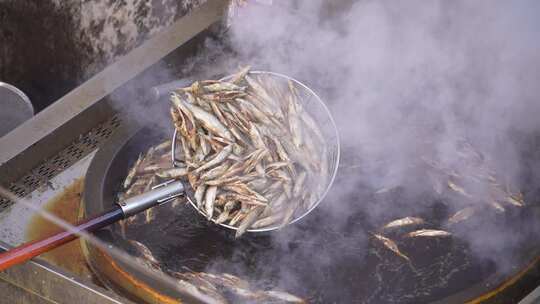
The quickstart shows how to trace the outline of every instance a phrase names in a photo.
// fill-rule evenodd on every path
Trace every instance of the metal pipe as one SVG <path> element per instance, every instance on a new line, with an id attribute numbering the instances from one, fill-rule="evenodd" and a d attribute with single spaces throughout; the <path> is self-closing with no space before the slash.
<path id="1" fill-rule="evenodd" d="M 152 190 L 122 201 L 118 203 L 120 207 L 123 212 L 125 218 L 129 217 L 153 206 L 157 203 L 161 203 L 178 196 L 182 194 L 184 189 L 183 184 L 178 181 L 173 181 L 162 184 L 157 186 Z"/>

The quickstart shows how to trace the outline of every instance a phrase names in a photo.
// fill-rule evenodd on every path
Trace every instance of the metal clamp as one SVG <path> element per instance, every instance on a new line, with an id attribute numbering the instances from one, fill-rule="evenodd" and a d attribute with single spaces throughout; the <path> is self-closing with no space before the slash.
<path id="1" fill-rule="evenodd" d="M 160 205 L 170 201 L 184 194 L 182 189 L 182 192 L 174 193 L 162 199 L 157 200 L 157 201 L 159 204 Z M 170 180 L 154 186 L 151 188 L 152 190 L 157 189 L 161 187 L 165 187 L 171 184 L 177 180 L 172 179 Z"/>
<path id="2" fill-rule="evenodd" d="M 152 190 L 119 202 L 118 204 L 122 210 L 125 217 L 129 217 L 145 210 L 151 207 L 165 203 L 183 194 L 184 189 L 183 184 L 179 181 L 171 180 L 155 186 L 154 186 Z"/>

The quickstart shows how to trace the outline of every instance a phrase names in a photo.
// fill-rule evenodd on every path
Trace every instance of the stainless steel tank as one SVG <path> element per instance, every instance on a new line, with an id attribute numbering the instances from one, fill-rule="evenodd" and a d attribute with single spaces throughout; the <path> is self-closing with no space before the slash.
<path id="1" fill-rule="evenodd" d="M 28 97 L 19 89 L 9 84 L 0 81 L 0 137 L 8 133 L 27 120 L 31 118 L 34 114 L 34 108 Z"/>

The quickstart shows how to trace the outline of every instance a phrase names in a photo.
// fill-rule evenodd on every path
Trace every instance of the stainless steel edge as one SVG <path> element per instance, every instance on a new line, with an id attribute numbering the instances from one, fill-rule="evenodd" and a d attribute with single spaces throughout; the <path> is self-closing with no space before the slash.
<path id="1" fill-rule="evenodd" d="M 10 84 L 3 82 L 0 81 L 0 87 L 2 87 L 6 88 L 10 90 L 19 96 L 23 101 L 29 109 L 31 109 L 32 116 L 35 113 L 33 105 L 30 100 L 26 94 L 16 87 Z"/>
<path id="2" fill-rule="evenodd" d="M 34 296 L 29 296 L 31 303 L 49 302 L 54 303 L 69 303 L 108 304 L 131 303 L 131 301 L 120 297 L 109 291 L 97 286 L 91 282 L 73 277 L 65 273 L 61 270 L 38 259 L 34 259 L 30 261 L 10 268 L 0 272 L 0 279 L 11 285 L 10 289 L 14 290 L 23 295 L 23 291 Z M 5 244 L 0 242 L 0 252 L 10 247 Z M 4 300 L 2 295 L 0 302 Z"/>
<path id="3" fill-rule="evenodd" d="M 518 303 L 520 304 L 539 304 L 540 302 L 540 287 L 538 287 L 534 290 L 523 299 Z"/>

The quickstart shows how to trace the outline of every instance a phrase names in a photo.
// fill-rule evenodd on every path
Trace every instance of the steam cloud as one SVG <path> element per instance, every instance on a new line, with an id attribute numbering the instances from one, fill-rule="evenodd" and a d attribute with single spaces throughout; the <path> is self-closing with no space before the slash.
<path id="1" fill-rule="evenodd" d="M 540 3 L 533 1 L 354 1 L 335 1 L 308 0 L 304 1 L 275 1 L 273 6 L 249 5 L 239 10 L 230 30 L 231 44 L 241 63 L 290 75 L 314 88 L 329 105 L 338 126 L 344 153 L 340 170 L 347 173 L 347 178 L 333 185 L 331 195 L 319 207 L 326 221 L 317 224 L 340 231 L 343 238 L 355 209 L 367 214 L 365 221 L 374 224 L 398 215 L 404 216 L 417 214 L 426 206 L 419 203 L 424 192 L 432 192 L 432 185 L 425 181 L 425 173 L 412 166 L 423 154 L 438 159 L 456 169 L 466 170 L 456 154 L 457 138 L 466 138 L 481 152 L 500 175 L 517 187 L 531 186 L 540 180 L 540 159 L 531 144 L 540 126 L 540 88 L 537 83 L 540 78 Z M 491 223 L 492 216 L 480 216 L 484 228 L 460 233 L 479 257 L 493 259 L 501 271 L 511 268 L 514 257 L 513 246 L 530 234 L 540 231 L 536 221 L 530 220 L 517 232 Z M 373 190 L 401 186 L 403 199 L 400 209 L 388 204 L 364 204 L 361 197 L 350 199 L 362 187 Z M 314 234 L 307 234 L 296 224 L 272 236 L 275 243 L 281 246 L 302 236 L 320 245 L 327 241 Z M 285 261 L 272 265 L 279 268 L 283 286 L 299 286 L 303 283 L 285 268 L 291 265 Z M 366 235 L 359 233 L 350 239 L 357 255 L 366 255 Z M 317 245 L 305 249 L 314 253 L 309 255 L 323 265 L 343 256 L 338 254 L 317 255 Z M 534 205 L 538 187 L 531 187 L 527 203 Z M 458 200 L 450 204 L 450 212 L 462 207 Z M 222 65 L 231 67 L 230 61 Z"/>
<path id="2" fill-rule="evenodd" d="M 536 135 L 540 127 L 540 88 L 536 83 L 540 76 L 539 3 L 534 1 L 375 1 L 338 1 L 304 0 L 300 1 L 275 1 L 273 6 L 250 4 L 239 10 L 228 32 L 231 49 L 211 40 L 207 41 L 203 52 L 189 62 L 185 71 L 197 70 L 192 74 L 203 77 L 234 70 L 240 65 L 251 64 L 255 69 L 268 70 L 292 76 L 315 90 L 329 106 L 338 126 L 343 152 L 338 179 L 325 201 L 306 219 L 268 236 L 269 244 L 249 235 L 233 244 L 238 247 L 229 258 L 216 259 L 205 269 L 210 272 L 230 271 L 255 281 L 262 286 L 275 284 L 290 292 L 306 295 L 325 282 L 327 299 L 310 299 L 321 302 L 330 299 L 346 301 L 363 292 L 372 292 L 372 297 L 363 300 L 374 303 L 402 302 L 385 289 L 372 290 L 363 285 L 357 291 L 338 285 L 365 279 L 366 275 L 349 273 L 350 263 L 364 263 L 368 270 L 372 256 L 368 232 L 386 222 L 400 217 L 426 215 L 434 200 L 425 194 L 434 192 L 425 171 L 415 166 L 422 156 L 437 159 L 461 173 L 470 170 L 456 152 L 461 138 L 465 138 L 480 152 L 505 182 L 527 191 L 526 202 L 533 206 L 540 192 L 534 184 L 540 182 L 540 153 L 535 152 Z M 495 262 L 491 267 L 501 272 L 509 271 L 515 263 L 521 242 L 538 236 L 540 229 L 535 216 L 514 217 L 523 222 L 519 225 L 501 225 L 501 219 L 482 208 L 480 216 L 474 217 L 474 229 L 466 225 L 453 229 L 458 239 L 466 241 L 475 257 Z M 465 206 L 460 197 L 447 197 L 445 217 L 428 221 L 443 221 L 450 214 Z M 378 189 L 400 187 L 398 198 L 373 199 L 373 193 Z M 475 193 L 488 193 L 482 184 L 470 184 Z M 133 110 L 135 119 L 146 120 L 145 111 Z M 442 286 L 455 277 L 436 275 Z M 167 69 L 163 67 L 162 75 L 150 75 L 161 79 L 171 79 Z M 170 128 L 170 120 L 163 119 L 156 122 L 159 127 Z M 419 284 L 419 293 L 431 293 L 426 288 Z M 266 282 L 268 277 L 278 278 L 278 282 Z M 335 278 L 337 286 L 327 285 Z M 336 274 L 336 269 L 345 269 L 342 274 Z M 444 270 L 451 274 L 454 268 Z"/>

